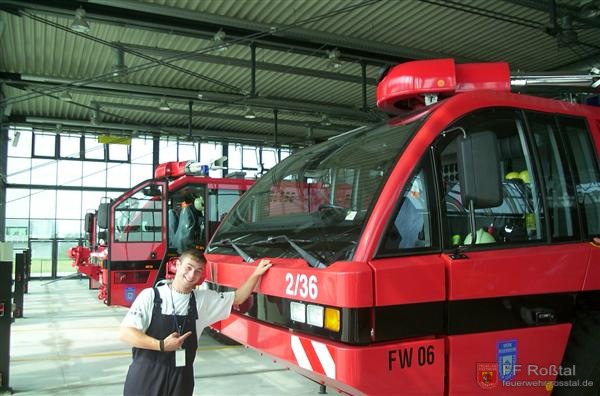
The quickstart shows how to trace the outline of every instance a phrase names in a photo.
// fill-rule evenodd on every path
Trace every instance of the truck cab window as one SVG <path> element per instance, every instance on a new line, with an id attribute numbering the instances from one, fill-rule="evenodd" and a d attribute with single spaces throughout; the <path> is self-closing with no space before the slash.
<path id="1" fill-rule="evenodd" d="M 169 247 L 176 249 L 179 254 L 190 248 L 200 246 L 204 246 L 205 242 L 204 211 L 205 185 L 189 185 L 173 193 L 171 197 L 168 215 L 169 237 Z"/>
<path id="2" fill-rule="evenodd" d="M 227 214 L 243 193 L 243 191 L 235 189 L 230 190 L 228 189 L 210 189 L 208 194 L 209 204 L 209 209 L 207 214 L 208 218 L 209 233 L 210 237 L 215 231 Z"/>
<path id="3" fill-rule="evenodd" d="M 436 228 L 432 224 L 432 218 L 430 207 L 436 207 L 429 202 L 430 174 L 429 167 L 424 168 L 420 165 L 419 169 L 409 182 L 401 198 L 395 215 L 393 216 L 394 220 L 390 225 L 385 235 L 385 239 L 383 247 L 383 253 L 391 253 L 399 251 L 427 248 L 433 247 L 432 229 Z"/>
<path id="4" fill-rule="evenodd" d="M 556 121 L 554 115 L 528 112 L 527 119 L 534 141 L 534 147 L 539 157 L 544 185 L 552 238 L 559 240 L 571 240 L 579 237 L 579 224 L 576 209 L 574 185 L 571 175 L 566 166 L 566 155 L 563 143 L 559 135 Z"/>
<path id="5" fill-rule="evenodd" d="M 299 247 L 325 266 L 338 261 L 350 260 L 353 256 L 365 224 L 384 184 L 402 152 L 428 113 L 415 113 L 414 117 L 406 122 L 389 124 L 385 123 L 357 129 L 300 152 L 286 160 L 260 179 L 239 201 L 222 223 L 208 249 L 209 253 L 235 253 L 228 240 L 244 246 L 244 250 L 253 257 L 297 258 L 303 255 L 294 245 Z"/>
<path id="6" fill-rule="evenodd" d="M 591 139 L 585 120 L 564 116 L 558 118 L 561 131 L 566 141 L 566 147 L 571 159 L 575 180 L 577 200 L 585 222 L 585 228 L 588 236 L 595 236 L 600 235 L 600 173 L 594 150 L 594 145 Z"/>
<path id="7" fill-rule="evenodd" d="M 532 159 L 526 148 L 526 137 L 524 125 L 516 111 L 505 109 L 487 109 L 478 111 L 464 117 L 445 130 L 453 131 L 442 135 L 436 143 L 436 151 L 439 155 L 440 170 L 438 169 L 443 185 L 443 201 L 442 208 L 445 213 L 445 228 L 444 243 L 446 248 L 462 245 L 471 245 L 473 240 L 470 224 L 470 212 L 468 204 L 461 200 L 461 182 L 458 171 L 457 142 L 463 135 L 463 131 L 468 135 L 489 131 L 495 133 L 498 141 L 500 157 L 500 171 L 503 176 L 502 185 L 503 202 L 495 207 L 474 209 L 476 235 L 475 245 L 521 243 L 534 240 L 542 240 L 545 234 L 544 227 L 545 217 Z"/>
<path id="8" fill-rule="evenodd" d="M 152 189 L 145 189 L 137 192 L 119 204 L 115 209 L 114 214 L 115 236 L 115 241 L 122 242 L 152 242 L 161 241 L 162 235 L 162 204 L 161 200 L 162 190 L 162 186 L 152 186 Z"/>

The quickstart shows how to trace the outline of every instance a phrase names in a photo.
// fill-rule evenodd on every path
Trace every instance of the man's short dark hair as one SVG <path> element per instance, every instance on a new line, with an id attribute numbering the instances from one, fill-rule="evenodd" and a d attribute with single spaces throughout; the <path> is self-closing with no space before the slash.
<path id="1" fill-rule="evenodd" d="M 180 257 L 180 261 L 183 262 L 185 258 L 189 258 L 200 263 L 204 266 L 206 264 L 206 260 L 203 254 L 200 250 L 193 248 L 185 250 Z"/>

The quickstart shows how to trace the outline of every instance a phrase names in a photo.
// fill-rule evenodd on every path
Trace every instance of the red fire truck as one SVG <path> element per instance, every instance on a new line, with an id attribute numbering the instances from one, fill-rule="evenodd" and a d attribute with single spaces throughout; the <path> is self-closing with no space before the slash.
<path id="1" fill-rule="evenodd" d="M 145 288 L 153 286 L 158 280 L 172 276 L 175 259 L 185 249 L 195 247 L 203 250 L 225 214 L 254 181 L 235 178 L 207 178 L 208 166 L 191 161 L 161 163 L 155 171 L 155 178 L 142 182 L 113 201 L 106 200 L 100 204 L 98 211 L 87 213 L 85 219 L 85 228 L 88 246 L 79 246 L 69 249 L 69 255 L 79 272 L 89 277 L 90 287 L 99 289 L 98 297 L 108 305 L 130 306 L 139 292 Z"/>
<path id="2" fill-rule="evenodd" d="M 509 92 L 512 84 L 507 63 L 457 65 L 450 59 L 409 62 L 392 68 L 377 87 L 377 104 L 383 111 L 404 113 L 380 125 L 356 129 L 293 154 L 260 179 L 232 209 L 206 249 L 210 287 L 221 290 L 239 287 L 253 270 L 253 260 L 268 259 L 274 264 L 261 280 L 247 313 L 236 312 L 220 324 L 221 333 L 269 356 L 321 384 L 351 394 L 456 395 L 495 395 L 600 394 L 600 247 L 592 242 L 600 233 L 600 110 L 596 107 Z"/>

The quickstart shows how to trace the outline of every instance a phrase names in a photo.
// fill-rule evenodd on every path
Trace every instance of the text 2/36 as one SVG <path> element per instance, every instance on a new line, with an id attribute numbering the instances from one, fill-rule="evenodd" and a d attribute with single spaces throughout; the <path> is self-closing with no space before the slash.
<path id="1" fill-rule="evenodd" d="M 286 273 L 285 280 L 287 285 L 285 291 L 286 294 L 292 296 L 299 296 L 302 298 L 310 297 L 312 299 L 316 299 L 318 295 L 318 291 L 317 278 L 315 275 L 308 276 L 305 274 L 296 274 L 295 276 L 291 273 Z"/>

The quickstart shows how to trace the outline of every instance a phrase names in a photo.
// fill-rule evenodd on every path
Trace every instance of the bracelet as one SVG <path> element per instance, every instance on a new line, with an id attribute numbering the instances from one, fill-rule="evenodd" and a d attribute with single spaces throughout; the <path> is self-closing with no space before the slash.
<path id="1" fill-rule="evenodd" d="M 165 340 L 161 339 L 159 341 L 159 348 L 161 352 L 164 352 L 164 341 Z"/>

